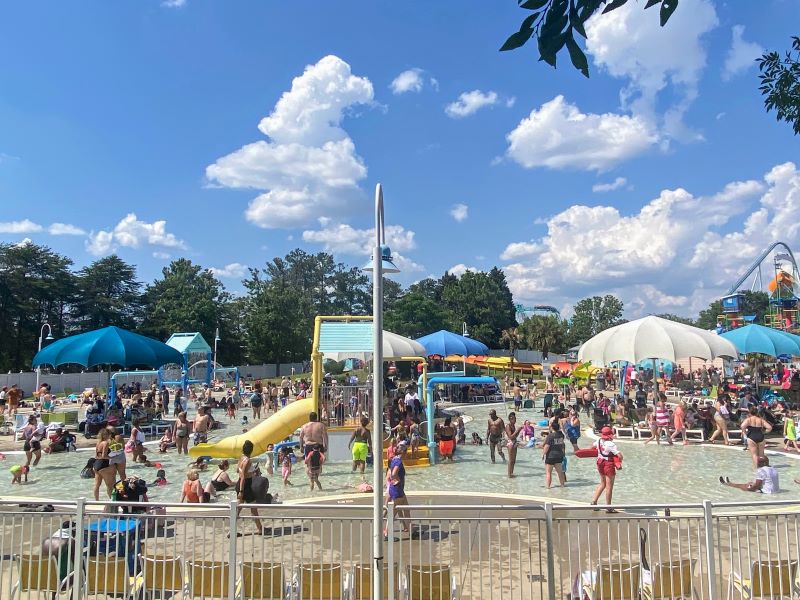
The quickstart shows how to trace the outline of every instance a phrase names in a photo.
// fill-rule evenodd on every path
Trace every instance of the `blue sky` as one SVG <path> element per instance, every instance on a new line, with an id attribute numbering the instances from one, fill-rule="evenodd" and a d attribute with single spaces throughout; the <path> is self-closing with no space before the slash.
<path id="1" fill-rule="evenodd" d="M 239 291 L 243 266 L 257 266 L 298 246 L 310 251 L 329 250 L 345 263 L 362 264 L 369 247 L 374 184 L 384 184 L 389 242 L 399 256 L 404 284 L 450 269 L 504 267 L 517 300 L 568 309 L 577 298 L 597 293 L 617 292 L 633 315 L 667 311 L 691 315 L 727 288 L 761 248 L 777 238 L 797 246 L 800 217 L 800 172 L 796 164 L 800 139 L 763 110 L 753 58 L 762 49 L 785 49 L 800 17 L 800 3 L 793 0 L 765 0 L 760 3 L 683 0 L 666 29 L 657 27 L 657 14 L 636 3 L 591 22 L 587 48 L 593 77 L 584 80 L 563 55 L 557 71 L 537 62 L 534 47 L 503 54 L 496 50 L 526 15 L 513 2 L 297 2 L 197 0 L 128 0 L 114 3 L 4 2 L 0 24 L 0 241 L 16 243 L 27 238 L 69 255 L 79 267 L 113 251 L 138 267 L 140 279 L 150 281 L 170 259 L 182 255 L 215 270 L 229 289 Z"/>

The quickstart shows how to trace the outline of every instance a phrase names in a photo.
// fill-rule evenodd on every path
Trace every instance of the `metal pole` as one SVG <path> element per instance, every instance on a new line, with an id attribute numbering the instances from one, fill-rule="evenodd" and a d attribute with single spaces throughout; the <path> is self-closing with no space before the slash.
<path id="1" fill-rule="evenodd" d="M 36 384 L 34 394 L 35 397 L 38 393 L 40 382 L 40 365 L 37 365 L 36 372 Z M 41 351 L 42 345 L 42 336 L 44 332 L 40 331 L 40 335 L 38 341 L 38 349 L 37 353 Z M 45 327 L 42 327 L 42 331 L 43 329 Z"/>
<path id="2" fill-rule="evenodd" d="M 47 328 L 48 332 L 49 339 L 52 339 L 52 329 L 49 323 L 44 323 L 40 330 L 40 335 L 38 341 L 38 349 L 37 353 L 41 351 L 42 347 L 43 340 L 44 334 L 44 329 Z M 36 372 L 36 388 L 33 395 L 37 397 L 40 383 L 40 365 L 37 365 Z"/>
<path id="3" fill-rule="evenodd" d="M 375 246 L 373 252 L 373 425 L 372 437 L 373 461 L 373 598 L 381 598 L 383 593 L 383 523 L 382 519 L 383 481 L 383 352 L 382 325 L 383 291 L 382 254 L 381 250 L 383 221 L 383 200 L 381 184 L 377 184 L 375 195 Z M 388 535 L 393 535 L 389 530 Z"/>
<path id="4" fill-rule="evenodd" d="M 216 381 L 216 377 L 217 355 L 217 344 L 219 340 L 219 329 L 217 326 L 215 333 L 214 345 L 213 358 L 213 366 L 212 377 L 213 381 Z"/>

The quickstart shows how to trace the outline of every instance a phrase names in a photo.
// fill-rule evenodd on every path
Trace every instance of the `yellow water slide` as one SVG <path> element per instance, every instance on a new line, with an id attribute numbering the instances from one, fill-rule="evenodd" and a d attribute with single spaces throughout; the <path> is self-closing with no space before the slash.
<path id="1" fill-rule="evenodd" d="M 276 444 L 293 434 L 295 430 L 307 422 L 310 413 L 315 410 L 315 402 L 313 396 L 303 399 L 294 401 L 245 433 L 227 437 L 215 443 L 207 443 L 199 444 L 189 449 L 189 455 L 193 457 L 208 456 L 215 458 L 237 458 L 241 456 L 242 445 L 246 440 L 250 440 L 254 446 L 253 456 L 261 455 L 266 451 L 269 444 Z"/>
<path id="2" fill-rule="evenodd" d="M 293 434 L 296 429 L 306 423 L 311 412 L 317 410 L 317 400 L 322 382 L 322 355 L 318 352 L 322 317 L 316 316 L 312 345 L 312 387 L 310 396 L 304 399 L 294 401 L 245 433 L 224 438 L 220 442 L 200 444 L 189 449 L 189 455 L 193 457 L 208 456 L 215 458 L 238 458 L 241 454 L 242 444 L 249 439 L 254 445 L 253 457 L 265 453 L 269 444 L 276 444 Z"/>

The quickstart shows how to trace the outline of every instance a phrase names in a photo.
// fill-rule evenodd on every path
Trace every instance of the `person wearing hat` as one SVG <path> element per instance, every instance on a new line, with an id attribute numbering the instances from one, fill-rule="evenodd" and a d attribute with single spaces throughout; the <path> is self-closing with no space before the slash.
<path id="1" fill-rule="evenodd" d="M 605 426 L 600 430 L 600 438 L 593 444 L 597 450 L 597 467 L 600 478 L 600 482 L 595 491 L 591 503 L 592 505 L 596 505 L 601 495 L 605 492 L 605 500 L 607 505 L 611 505 L 613 492 L 614 482 L 617 469 L 621 467 L 622 456 L 613 440 L 614 432 L 611 427 Z M 606 512 L 613 513 L 618 512 L 612 508 L 608 508 Z"/>

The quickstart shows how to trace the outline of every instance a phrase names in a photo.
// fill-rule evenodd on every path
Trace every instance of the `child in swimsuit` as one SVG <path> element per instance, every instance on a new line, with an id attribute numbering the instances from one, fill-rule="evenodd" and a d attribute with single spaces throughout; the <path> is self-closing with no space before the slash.
<path id="1" fill-rule="evenodd" d="M 321 475 L 322 465 L 325 460 L 325 455 L 322 453 L 321 446 L 315 445 L 313 450 L 306 456 L 305 461 L 307 472 L 310 482 L 310 489 L 313 490 L 315 483 L 320 491 L 322 489 L 319 477 Z"/>
<path id="2" fill-rule="evenodd" d="M 281 475 L 283 479 L 284 486 L 292 486 L 293 484 L 289 480 L 292 470 L 292 463 L 291 456 L 293 452 L 290 446 L 279 450 L 278 460 L 281 466 Z"/>
<path id="3" fill-rule="evenodd" d="M 161 438 L 159 442 L 159 453 L 166 453 L 168 448 L 175 447 L 175 444 L 172 437 L 172 432 L 171 428 L 165 431 Z"/>
<path id="4" fill-rule="evenodd" d="M 8 470 L 12 475 L 12 479 L 11 484 L 22 484 L 24 479 L 24 483 L 28 483 L 28 475 L 30 467 L 23 465 L 14 465 Z"/>
<path id="5" fill-rule="evenodd" d="M 151 485 L 155 486 L 163 486 L 167 484 L 166 473 L 164 469 L 160 469 L 157 471 L 156 478 Z"/>

